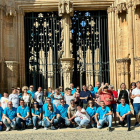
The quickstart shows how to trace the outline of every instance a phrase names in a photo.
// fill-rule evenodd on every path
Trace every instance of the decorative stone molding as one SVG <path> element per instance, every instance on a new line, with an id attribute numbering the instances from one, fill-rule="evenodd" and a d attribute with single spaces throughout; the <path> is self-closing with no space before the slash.
<path id="1" fill-rule="evenodd" d="M 130 58 L 122 58 L 120 59 L 116 59 L 116 62 L 119 63 L 126 62 L 130 61 Z"/>
<path id="2" fill-rule="evenodd" d="M 69 16 L 73 16 L 73 10 L 74 12 L 73 7 L 73 3 L 69 0 L 60 0 L 58 8 L 59 14 L 59 16 L 61 16 L 66 13 L 69 14 L 71 15 Z"/>
<path id="3" fill-rule="evenodd" d="M 16 61 L 5 61 L 7 68 L 12 72 L 16 71 L 18 69 L 17 65 L 18 67 L 18 62 Z"/>
<path id="4" fill-rule="evenodd" d="M 116 12 L 117 14 L 122 13 L 122 12 L 127 10 L 126 3 L 125 2 L 123 3 L 118 4 L 116 8 Z"/>
<path id="5" fill-rule="evenodd" d="M 6 7 L 5 12 L 6 12 L 6 16 L 16 16 L 15 3 L 15 1 L 13 0 L 6 0 L 5 3 L 6 3 Z"/>
<path id="6" fill-rule="evenodd" d="M 108 8 L 107 11 L 108 14 L 112 12 L 115 12 L 116 8 L 117 7 L 112 7 L 112 6 Z"/>
<path id="7" fill-rule="evenodd" d="M 140 5 L 140 0 L 133 0 L 133 4 L 132 2 L 133 6 L 132 9 L 135 10 L 136 8 L 136 6 Z"/>

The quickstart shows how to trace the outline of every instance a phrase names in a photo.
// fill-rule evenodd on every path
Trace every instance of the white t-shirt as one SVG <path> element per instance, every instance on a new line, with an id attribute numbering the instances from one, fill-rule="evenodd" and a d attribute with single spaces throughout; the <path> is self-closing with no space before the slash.
<path id="1" fill-rule="evenodd" d="M 4 110 L 7 106 L 8 108 L 8 105 L 9 97 L 5 98 L 6 97 L 1 97 L 1 106 L 3 109 Z"/>
<path id="2" fill-rule="evenodd" d="M 13 93 L 9 95 L 9 101 L 12 101 L 13 107 L 18 108 L 19 104 L 19 95 L 17 94 L 13 94 Z"/>
<path id="3" fill-rule="evenodd" d="M 70 102 L 73 98 L 73 101 L 75 99 L 73 95 L 66 95 L 65 93 L 64 98 L 65 102 L 66 100 L 66 104 L 68 104 L 70 106 L 71 105 Z"/>
<path id="4" fill-rule="evenodd" d="M 29 103 L 30 102 L 29 98 L 31 97 L 29 95 L 25 96 L 23 94 L 23 99 L 25 103 Z"/>
<path id="5" fill-rule="evenodd" d="M 90 122 L 90 117 L 87 113 L 85 109 L 82 108 L 80 113 L 78 110 L 75 115 L 75 117 L 80 117 L 81 121 L 83 119 L 89 120 Z M 85 112 L 87 114 L 82 114 L 81 112 Z"/>
<path id="6" fill-rule="evenodd" d="M 43 92 L 38 93 L 40 92 L 36 92 L 34 95 L 34 99 L 40 104 L 38 105 L 43 105 Z"/>
<path id="7" fill-rule="evenodd" d="M 140 89 L 136 88 L 132 90 L 132 95 L 140 95 Z M 140 97 L 136 97 L 133 99 L 133 103 L 140 103 Z"/>

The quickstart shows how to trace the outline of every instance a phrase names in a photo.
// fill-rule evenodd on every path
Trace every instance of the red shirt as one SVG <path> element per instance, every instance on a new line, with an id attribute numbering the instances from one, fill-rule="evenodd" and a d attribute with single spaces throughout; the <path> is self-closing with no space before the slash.
<path id="1" fill-rule="evenodd" d="M 107 98 L 112 99 L 113 99 L 112 93 L 109 89 L 106 94 L 105 92 L 104 94 L 103 90 L 100 94 L 100 96 L 101 100 L 99 101 L 104 101 L 105 105 L 111 105 L 112 103 L 112 101 L 106 101 Z"/>
<path id="2" fill-rule="evenodd" d="M 116 91 L 112 91 L 113 95 L 113 99 L 112 104 L 116 104 L 116 100 L 115 102 L 114 98 L 118 98 L 118 93 Z"/>

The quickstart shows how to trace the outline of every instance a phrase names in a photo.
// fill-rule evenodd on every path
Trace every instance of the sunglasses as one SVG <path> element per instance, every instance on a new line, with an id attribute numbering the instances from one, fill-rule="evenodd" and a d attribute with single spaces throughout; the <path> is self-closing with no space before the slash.
<path id="1" fill-rule="evenodd" d="M 32 87 L 31 87 L 29 88 L 34 88 Z"/>
<path id="2" fill-rule="evenodd" d="M 70 104 L 74 104 L 76 103 L 72 103 Z"/>
<path id="3" fill-rule="evenodd" d="M 9 104 L 7 105 L 11 105 L 13 104 Z"/>
<path id="4" fill-rule="evenodd" d="M 81 90 L 79 89 L 78 89 L 76 90 Z"/>
<path id="5" fill-rule="evenodd" d="M 64 103 L 64 101 L 60 102 L 63 103 Z"/>
<path id="6" fill-rule="evenodd" d="M 51 107 L 53 106 L 49 106 L 47 107 Z"/>
<path id="7" fill-rule="evenodd" d="M 60 88 L 58 89 L 63 89 L 61 88 Z"/>
<path id="8" fill-rule="evenodd" d="M 22 89 L 18 89 L 16 90 L 20 90 Z"/>
<path id="9" fill-rule="evenodd" d="M 35 103 L 33 104 L 38 104 L 36 103 Z"/>
<path id="10" fill-rule="evenodd" d="M 25 89 L 23 90 L 28 90 L 26 89 Z"/>

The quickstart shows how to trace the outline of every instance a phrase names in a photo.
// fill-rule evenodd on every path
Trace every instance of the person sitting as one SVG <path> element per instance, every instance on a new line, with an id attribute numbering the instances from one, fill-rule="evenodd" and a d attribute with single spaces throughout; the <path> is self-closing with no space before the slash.
<path id="1" fill-rule="evenodd" d="M 60 104 L 57 108 L 56 111 L 58 122 L 58 128 L 61 129 L 61 125 L 60 127 L 61 122 L 65 123 L 66 126 L 69 126 L 70 125 L 70 121 L 68 120 L 67 111 L 69 106 L 66 104 L 64 104 L 64 99 L 61 99 Z"/>
<path id="2" fill-rule="evenodd" d="M 96 112 L 95 117 L 97 124 L 97 128 L 100 129 L 103 127 L 104 123 L 110 122 L 109 123 L 109 131 L 111 131 L 112 121 L 112 113 L 109 107 L 107 105 L 106 107 L 104 101 L 100 101 L 100 103 L 101 107 L 98 108 Z M 98 118 L 98 114 L 99 116 L 99 121 Z"/>
<path id="3" fill-rule="evenodd" d="M 127 121 L 128 129 L 128 131 L 131 131 L 130 125 L 132 124 L 130 124 L 131 120 L 131 113 L 129 105 L 125 103 L 125 98 L 122 97 L 121 100 L 121 105 L 120 103 L 117 107 L 117 115 L 119 118 L 119 122 L 122 126 L 123 128 L 125 124 L 125 121 Z"/>
<path id="4" fill-rule="evenodd" d="M 10 100 L 8 103 L 8 107 L 5 108 L 3 114 L 3 123 L 4 123 L 6 127 L 6 131 L 9 131 L 11 126 L 14 130 L 16 127 L 16 123 L 17 109 L 13 107 L 12 103 Z"/>
<path id="5" fill-rule="evenodd" d="M 4 110 L 7 106 L 8 108 L 8 100 L 9 102 L 8 92 L 4 92 L 3 97 L 1 97 L 1 106 L 3 109 Z"/>
<path id="6" fill-rule="evenodd" d="M 31 124 L 31 121 L 29 117 L 30 115 L 29 107 L 24 105 L 24 100 L 20 100 L 20 105 L 17 109 L 17 115 L 16 122 L 18 125 L 19 130 L 22 130 L 21 122 L 23 122 L 25 128 L 26 128 L 28 127 L 26 126 Z"/>
<path id="7" fill-rule="evenodd" d="M 90 117 L 90 122 L 92 127 L 95 127 L 95 123 L 96 125 L 95 120 L 96 109 L 97 109 L 94 105 L 94 104 L 93 100 L 89 100 L 88 102 L 88 106 L 86 110 L 86 111 Z"/>
<path id="8" fill-rule="evenodd" d="M 55 130 L 54 124 L 55 125 L 56 125 L 58 121 L 57 120 L 56 118 L 55 120 L 56 115 L 53 109 L 53 105 L 52 104 L 48 104 L 47 109 L 47 110 L 44 115 L 44 127 L 45 125 L 44 129 L 47 130 L 48 130 L 48 127 L 51 126 L 51 130 Z"/>
<path id="9" fill-rule="evenodd" d="M 75 114 L 75 122 L 77 123 L 78 127 L 75 129 L 81 129 L 81 127 L 87 127 L 88 126 L 90 122 L 90 118 L 85 109 L 83 108 L 80 107 L 82 106 L 77 106 L 77 112 Z"/>
<path id="10" fill-rule="evenodd" d="M 68 112 L 68 119 L 69 117 L 68 121 L 69 120 L 71 124 L 70 125 L 71 127 L 75 127 L 75 120 L 74 122 L 75 114 L 77 109 L 76 108 L 75 101 L 72 99 L 70 102 L 71 104 L 68 108 L 67 114 Z"/>
<path id="11" fill-rule="evenodd" d="M 2 120 L 3 114 L 3 108 L 1 106 L 1 101 L 0 103 L 0 131 L 4 130 L 3 129 L 3 124 Z"/>
<path id="12" fill-rule="evenodd" d="M 37 124 L 40 125 L 42 125 L 41 117 L 42 111 L 41 107 L 40 109 L 37 101 L 34 101 L 34 105 L 32 109 L 31 110 L 32 115 L 33 117 L 32 116 L 33 126 L 34 126 L 33 129 L 36 130 L 37 128 Z"/>

